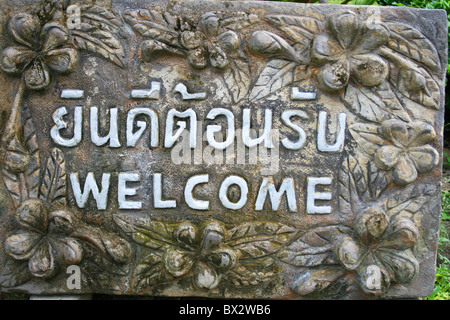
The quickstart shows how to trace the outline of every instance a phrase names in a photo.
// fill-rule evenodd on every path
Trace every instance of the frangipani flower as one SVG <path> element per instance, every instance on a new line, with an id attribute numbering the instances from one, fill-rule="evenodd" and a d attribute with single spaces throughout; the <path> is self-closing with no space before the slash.
<path id="1" fill-rule="evenodd" d="M 29 89 L 36 90 L 41 90 L 46 88 L 50 84 L 51 78 L 50 69 L 58 73 L 69 73 L 75 70 L 77 59 L 77 51 L 73 48 L 66 46 L 68 41 L 68 34 L 65 27 L 57 22 L 49 22 L 42 26 L 38 17 L 27 13 L 18 13 L 13 16 L 9 22 L 8 29 L 10 35 L 19 45 L 8 47 L 0 54 L 0 68 L 6 73 L 18 75 L 22 74 L 26 85 Z"/>
<path id="2" fill-rule="evenodd" d="M 219 284 L 221 276 L 220 273 L 229 270 L 236 264 L 237 258 L 236 253 L 228 246 L 223 243 L 224 229 L 220 222 L 212 221 L 205 225 L 200 234 L 191 223 L 187 222 L 180 225 L 174 232 L 174 238 L 179 246 L 169 248 L 166 252 L 164 258 L 164 263 L 166 268 L 169 273 L 176 277 L 184 276 L 192 270 L 194 275 L 194 283 L 198 288 L 213 289 Z"/>
<path id="3" fill-rule="evenodd" d="M 412 220 L 403 217 L 389 218 L 383 210 L 375 207 L 366 209 L 359 213 L 354 222 L 355 235 L 342 235 L 338 238 L 335 248 L 335 254 L 339 263 L 343 265 L 345 269 L 357 272 L 360 287 L 367 293 L 378 294 L 384 293 L 389 287 L 391 282 L 400 283 L 409 283 L 417 276 L 419 268 L 418 262 L 411 251 L 419 236 L 418 230 Z"/>
<path id="4" fill-rule="evenodd" d="M 79 240 L 69 236 L 74 227 L 74 218 L 69 210 L 48 211 L 43 202 L 38 199 L 30 199 L 23 202 L 16 210 L 16 220 L 20 228 L 7 237 L 4 244 L 5 251 L 13 258 L 17 260 L 28 260 L 29 269 L 32 275 L 36 277 L 49 278 L 53 276 L 57 270 L 59 265 L 73 265 L 81 262 L 83 253 L 82 244 Z"/>
<path id="5" fill-rule="evenodd" d="M 403 186 L 413 182 L 417 179 L 419 173 L 423 173 L 431 171 L 439 162 L 439 154 L 429 143 L 433 141 L 436 137 L 436 133 L 434 129 L 430 124 L 421 121 L 417 121 L 406 123 L 399 120 L 392 119 L 383 122 L 381 127 L 382 135 L 393 144 L 381 146 L 375 154 L 374 159 L 375 163 L 380 169 L 393 170 L 393 179 L 396 184 Z"/>
<path id="6" fill-rule="evenodd" d="M 320 86 L 325 90 L 333 92 L 346 87 L 352 75 L 361 85 L 370 87 L 379 85 L 384 81 L 388 74 L 388 64 L 378 55 L 373 53 L 378 48 L 388 41 L 388 30 L 380 24 L 373 27 L 369 27 L 363 24 L 353 12 L 346 12 L 329 17 L 327 23 L 327 33 L 319 33 L 314 36 L 311 48 L 311 61 L 317 65 L 321 66 L 317 75 Z"/>
<path id="7" fill-rule="evenodd" d="M 208 12 L 203 15 L 196 26 L 187 23 L 183 30 L 179 30 L 179 34 L 176 46 L 172 45 L 168 45 L 154 40 L 145 40 L 142 44 L 141 49 L 144 59 L 149 61 L 161 52 L 170 52 L 179 55 L 185 56 L 189 65 L 197 69 L 203 69 L 210 65 L 215 69 L 222 70 L 228 67 L 230 62 L 230 56 L 237 55 L 240 44 L 240 40 L 238 34 L 233 31 L 220 28 L 220 19 L 213 12 Z"/>
<path id="8" fill-rule="evenodd" d="M 184 31 L 181 35 L 180 40 L 181 46 L 188 50 L 187 59 L 188 63 L 195 68 L 202 69 L 206 67 L 210 63 L 213 68 L 220 69 L 225 69 L 229 64 L 228 54 L 236 52 L 239 47 L 239 37 L 235 32 L 230 30 L 226 31 L 220 29 L 220 20 L 214 13 L 208 12 L 201 17 L 195 31 Z"/>

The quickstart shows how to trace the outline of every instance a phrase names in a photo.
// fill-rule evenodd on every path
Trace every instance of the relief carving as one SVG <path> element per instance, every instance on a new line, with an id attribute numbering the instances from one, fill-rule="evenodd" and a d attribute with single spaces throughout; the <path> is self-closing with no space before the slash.
<path id="1" fill-rule="evenodd" d="M 305 230 L 270 221 L 253 221 L 230 226 L 216 219 L 197 224 L 190 222 L 164 222 L 115 212 L 113 219 L 117 230 L 113 231 L 85 222 L 76 209 L 68 207 L 64 153 L 55 147 L 43 163 L 29 111 L 22 108 L 25 91 L 45 90 L 51 85 L 54 72 L 63 75 L 74 71 L 82 50 L 99 55 L 119 67 L 126 68 L 121 38 L 127 34 L 119 16 L 102 7 L 83 7 L 80 29 L 67 29 L 64 10 L 55 5 L 50 14 L 15 13 L 8 21 L 8 33 L 15 44 L 3 50 L 0 57 L 0 67 L 5 73 L 20 76 L 16 94 L 2 138 L 2 179 L 14 206 L 16 229 L 5 238 L 4 250 L 10 258 L 0 277 L 2 287 L 17 287 L 34 277 L 51 279 L 65 266 L 87 261 L 109 272 L 108 261 L 117 266 L 118 273 L 131 275 L 134 280 L 133 292 L 153 294 L 163 291 L 166 285 L 177 283 L 198 289 L 224 292 L 229 285 L 239 288 L 279 282 L 280 271 L 286 264 L 298 272 L 289 287 L 299 295 L 335 297 L 357 287 L 368 295 L 384 295 L 392 284 L 408 284 L 418 276 L 420 263 L 414 248 L 421 238 L 421 208 L 437 193 L 436 188 L 422 181 L 417 185 L 411 184 L 438 166 L 440 158 L 434 119 L 418 118 L 412 108 L 439 109 L 441 98 L 439 83 L 440 58 L 432 43 L 418 30 L 402 23 L 383 21 L 367 26 L 365 14 L 343 9 L 328 17 L 316 13 L 310 16 L 262 15 L 242 13 L 206 12 L 194 17 L 186 17 L 158 9 L 129 9 L 121 13 L 123 19 L 138 35 L 141 57 L 148 65 L 166 53 L 182 58 L 198 73 L 209 67 L 220 75 L 234 103 L 258 101 L 294 84 L 316 88 L 317 93 L 336 97 L 356 120 L 348 129 L 350 140 L 337 151 L 343 153 L 338 170 L 339 211 L 344 218 L 341 224 L 316 227 Z M 256 56 L 262 65 L 255 77 L 251 61 Z M 103 256 L 95 258 L 92 249 Z"/>

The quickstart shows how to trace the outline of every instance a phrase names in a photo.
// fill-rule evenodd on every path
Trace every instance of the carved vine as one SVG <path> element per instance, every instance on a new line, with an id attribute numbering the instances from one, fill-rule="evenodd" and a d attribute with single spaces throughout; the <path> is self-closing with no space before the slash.
<path id="1" fill-rule="evenodd" d="M 211 12 L 204 13 L 196 21 L 157 9 L 127 9 L 121 16 L 142 39 L 140 47 L 143 60 L 149 63 L 163 54 L 181 56 L 197 72 L 210 67 L 220 74 L 235 103 L 247 100 L 254 102 L 274 94 L 293 84 L 313 84 L 321 92 L 335 95 L 360 121 L 348 127 L 353 140 L 345 147 L 338 175 L 339 211 L 350 220 L 344 224 L 313 228 L 305 232 L 274 222 L 250 222 L 230 227 L 214 219 L 197 226 L 189 222 L 169 223 L 119 214 L 115 215 L 114 221 L 140 249 L 135 274 L 136 290 L 152 292 L 169 283 L 187 281 L 198 288 L 214 290 L 225 283 L 240 287 L 273 282 L 284 264 L 301 271 L 290 287 L 300 295 L 335 296 L 348 290 L 356 283 L 367 294 L 385 294 L 392 283 L 409 283 L 417 276 L 419 265 L 413 249 L 421 235 L 417 224 L 423 207 L 437 191 L 431 184 L 410 185 L 421 174 L 428 173 L 438 164 L 439 156 L 435 146 L 437 133 L 428 119 L 414 119 L 412 108 L 440 109 L 441 92 L 438 83 L 440 59 L 432 43 L 418 30 L 402 23 L 385 21 L 370 26 L 363 23 L 367 17 L 345 10 L 328 17 L 316 16 L 270 15 L 262 17 L 254 14 Z M 74 71 L 79 50 L 86 50 L 99 55 L 121 67 L 123 52 L 119 39 L 125 32 L 119 17 L 104 8 L 94 7 L 82 9 L 82 29 L 70 30 L 64 25 L 64 15 L 56 5 L 51 15 L 18 13 L 9 20 L 8 31 L 16 44 L 2 51 L 0 65 L 4 72 L 21 76 L 8 123 L 2 138 L 2 177 L 16 210 L 16 223 L 21 227 L 6 238 L 5 250 L 13 259 L 7 262 L 12 268 L 4 268 L 2 286 L 17 286 L 32 277 L 51 277 L 59 264 L 75 264 L 81 261 L 85 244 L 90 242 L 118 263 L 127 263 L 132 251 L 124 239 L 85 223 L 66 206 L 64 156 L 57 148 L 53 150 L 45 165 L 41 167 L 39 151 L 30 117 L 21 119 L 22 98 L 26 90 L 41 90 L 50 85 L 52 73 L 66 73 Z M 260 73 L 252 80 L 251 55 L 267 58 Z M 382 197 L 387 189 L 391 190 L 389 198 Z M 272 27 L 257 30 L 262 24 Z"/>

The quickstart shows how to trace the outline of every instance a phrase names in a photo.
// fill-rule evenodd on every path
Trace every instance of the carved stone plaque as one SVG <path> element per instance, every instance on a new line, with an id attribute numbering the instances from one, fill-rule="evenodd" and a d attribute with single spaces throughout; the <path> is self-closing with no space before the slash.
<path id="1" fill-rule="evenodd" d="M 0 284 L 2 292 L 26 292 L 32 294 L 105 294 L 255 298 L 369 299 L 375 297 L 413 297 L 429 295 L 433 289 L 440 214 L 441 159 L 444 116 L 444 79 L 447 56 L 446 12 L 392 7 L 319 5 L 261 2 L 248 2 L 120 0 L 112 1 L 0 0 L 1 166 L 0 207 Z"/>

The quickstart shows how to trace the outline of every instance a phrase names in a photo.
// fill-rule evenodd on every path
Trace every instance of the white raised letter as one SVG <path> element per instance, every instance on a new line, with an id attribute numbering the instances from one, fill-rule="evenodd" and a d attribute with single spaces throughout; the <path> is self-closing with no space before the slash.
<path id="1" fill-rule="evenodd" d="M 147 127 L 147 123 L 144 121 L 136 121 L 136 125 L 139 129 L 133 134 L 133 128 L 134 120 L 137 115 L 146 115 L 150 117 L 151 124 L 150 139 L 150 147 L 157 147 L 159 138 L 158 137 L 158 118 L 156 113 L 154 110 L 147 108 L 137 108 L 129 111 L 127 118 L 127 126 L 126 130 L 127 144 L 128 147 L 134 147 L 141 136 Z"/>
<path id="2" fill-rule="evenodd" d="M 98 210 L 106 210 L 107 197 L 109 189 L 110 173 L 103 173 L 102 178 L 102 184 L 101 182 L 102 191 L 100 192 L 92 172 L 89 172 L 86 177 L 83 194 L 81 190 L 78 173 L 71 173 L 70 178 L 73 191 L 76 202 L 79 208 L 84 208 L 91 192 L 93 196 L 96 201 Z"/>
<path id="3" fill-rule="evenodd" d="M 191 108 L 183 112 L 180 112 L 174 109 L 170 109 L 167 116 L 166 121 L 165 138 L 165 142 L 164 147 L 168 148 L 172 147 L 183 131 L 186 127 L 186 121 L 177 121 L 178 129 L 173 135 L 174 117 L 186 118 L 190 118 L 190 136 L 189 143 L 191 148 L 196 148 L 197 121 L 197 117 L 195 112 Z"/>
<path id="4" fill-rule="evenodd" d="M 207 140 L 210 145 L 216 149 L 222 150 L 226 148 L 232 144 L 234 140 L 235 134 L 234 120 L 234 116 L 232 112 L 226 109 L 222 108 L 213 108 L 205 118 L 213 120 L 217 115 L 222 115 L 226 116 L 228 128 L 226 132 L 227 132 L 227 136 L 226 141 L 222 142 L 218 142 L 214 139 L 214 135 L 216 132 L 220 132 L 222 127 L 218 125 L 207 125 L 206 132 Z"/>
<path id="5" fill-rule="evenodd" d="M 82 137 L 82 107 L 78 106 L 80 107 L 75 107 L 74 114 L 74 130 L 73 128 L 74 134 L 72 139 L 68 139 L 61 137 L 59 131 L 67 128 L 67 123 L 61 118 L 68 113 L 65 107 L 61 107 L 56 110 L 53 114 L 53 120 L 55 124 L 51 129 L 50 134 L 55 143 L 67 147 L 73 147 L 77 145 L 81 141 Z"/>
<path id="6" fill-rule="evenodd" d="M 270 196 L 271 207 L 274 211 L 278 210 L 283 195 L 285 192 L 289 209 L 292 213 L 296 211 L 296 200 L 295 195 L 294 180 L 291 178 L 285 178 L 282 183 L 278 191 L 276 189 L 274 183 L 270 182 L 265 178 L 263 178 L 257 197 L 255 204 L 255 210 L 262 211 L 268 192 Z"/>
<path id="7" fill-rule="evenodd" d="M 254 140 L 250 136 L 250 109 L 244 109 L 243 112 L 242 136 L 244 144 L 248 147 L 252 147 L 262 143 L 263 140 L 265 148 L 273 148 L 271 139 L 272 117 L 272 110 L 268 109 L 265 109 L 265 113 L 264 130 L 262 135 Z"/>
<path id="8" fill-rule="evenodd" d="M 303 120 L 308 120 L 309 116 L 303 111 L 299 110 L 288 110 L 283 112 L 281 117 L 283 122 L 289 127 L 298 133 L 299 137 L 298 142 L 292 142 L 287 138 L 285 138 L 281 141 L 284 147 L 291 150 L 297 150 L 303 147 L 306 140 L 306 135 L 304 130 L 300 127 L 292 122 L 290 118 L 294 116 L 298 116 Z"/>
<path id="9" fill-rule="evenodd" d="M 154 207 L 157 208 L 175 208 L 176 206 L 176 201 L 174 200 L 162 200 L 162 189 L 163 191 L 162 182 L 162 177 L 161 173 L 155 173 L 153 176 L 153 189 Z"/>
<path id="10" fill-rule="evenodd" d="M 236 210 L 241 209 L 245 205 L 247 201 L 248 191 L 248 186 L 246 181 L 242 178 L 238 176 L 228 176 L 222 183 L 219 192 L 219 197 L 221 202 L 226 208 Z M 229 187 L 234 184 L 238 185 L 240 189 L 240 199 L 235 203 L 231 202 L 228 198 L 227 193 Z"/>
<path id="11" fill-rule="evenodd" d="M 186 203 L 190 208 L 198 210 L 208 210 L 209 206 L 209 201 L 206 201 L 194 199 L 193 194 L 193 190 L 197 184 L 206 183 L 209 181 L 209 176 L 208 174 L 204 174 L 202 175 L 197 175 L 190 178 L 188 180 L 186 184 L 184 194 Z"/>
<path id="12" fill-rule="evenodd" d="M 319 151 L 328 152 L 341 152 L 343 148 L 344 144 L 346 127 L 346 113 L 339 113 L 338 117 L 339 123 L 337 136 L 336 141 L 334 145 L 328 145 L 326 139 L 326 131 L 327 113 L 328 112 L 324 111 L 319 112 L 318 127 L 317 142 L 317 146 Z"/>
<path id="13" fill-rule="evenodd" d="M 133 173 L 125 172 L 118 174 L 118 197 L 119 209 L 141 209 L 142 205 L 142 201 L 132 201 L 126 200 L 126 196 L 131 196 L 136 195 L 136 188 L 127 188 L 125 184 L 129 181 L 135 182 L 140 180 L 140 177 L 138 173 Z"/>
<path id="14" fill-rule="evenodd" d="M 326 214 L 331 213 L 331 206 L 315 206 L 315 200 L 331 200 L 332 196 L 331 192 L 316 192 L 316 185 L 331 185 L 332 181 L 330 177 L 307 177 L 307 214 Z"/>
<path id="15" fill-rule="evenodd" d="M 109 146 L 113 148 L 121 147 L 120 146 L 118 134 L 118 119 L 117 115 L 118 111 L 118 108 L 110 108 L 110 120 L 109 122 L 110 126 L 108 135 L 104 136 L 105 137 L 100 137 L 98 133 L 99 132 L 98 127 L 98 107 L 90 107 L 90 125 L 91 139 L 94 144 L 98 146 L 102 146 L 108 142 L 110 142 Z"/>

